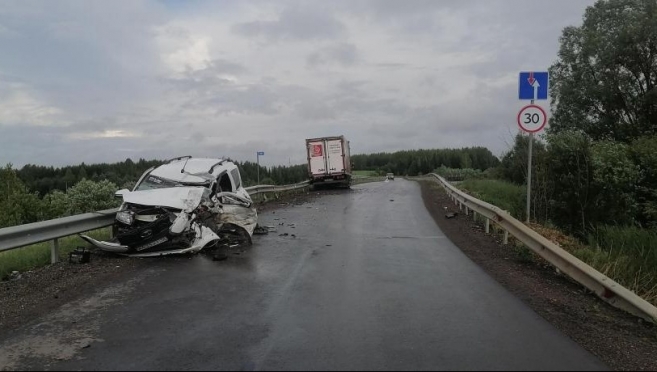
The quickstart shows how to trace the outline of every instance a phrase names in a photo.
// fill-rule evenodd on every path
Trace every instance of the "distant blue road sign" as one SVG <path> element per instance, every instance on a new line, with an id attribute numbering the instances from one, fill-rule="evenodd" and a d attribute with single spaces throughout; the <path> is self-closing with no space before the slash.
<path id="1" fill-rule="evenodd" d="M 261 152 L 257 152 L 257 155 L 260 156 L 264 156 L 265 154 L 266 153 L 259 151 Z"/>
<path id="2" fill-rule="evenodd" d="M 548 92 L 549 76 L 548 72 L 520 72 L 519 77 L 519 100 L 548 100 Z"/>

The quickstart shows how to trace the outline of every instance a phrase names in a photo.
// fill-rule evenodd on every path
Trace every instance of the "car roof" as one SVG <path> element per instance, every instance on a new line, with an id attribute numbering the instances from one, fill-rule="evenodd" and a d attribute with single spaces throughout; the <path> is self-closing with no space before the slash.
<path id="1" fill-rule="evenodd" d="M 191 175 L 195 173 L 209 173 L 210 169 L 214 166 L 211 175 L 215 177 L 219 176 L 224 171 L 228 171 L 237 168 L 235 164 L 229 161 L 216 158 L 182 158 L 173 160 L 154 169 L 150 174 L 155 176 L 184 183 L 203 183 L 207 182 L 203 177 Z M 184 166 L 185 173 L 180 173 Z"/>

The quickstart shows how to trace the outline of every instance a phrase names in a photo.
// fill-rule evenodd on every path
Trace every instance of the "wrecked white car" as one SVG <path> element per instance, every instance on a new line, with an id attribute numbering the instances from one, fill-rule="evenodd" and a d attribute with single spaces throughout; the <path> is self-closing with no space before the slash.
<path id="1" fill-rule="evenodd" d="M 94 246 L 104 251 L 139 257 L 158 256 L 170 254 L 195 253 L 205 248 L 216 247 L 227 242 L 235 242 L 251 244 L 251 238 L 257 223 L 257 213 L 249 195 L 242 185 L 240 174 L 236 165 L 224 159 L 196 158 L 185 156 L 170 160 L 160 166 L 149 169 L 141 177 L 132 191 L 126 189 L 118 191 L 117 196 L 123 197 L 123 202 L 116 215 L 116 219 L 113 227 L 114 237 L 113 241 L 98 241 L 86 235 L 79 235 L 85 240 Z"/>

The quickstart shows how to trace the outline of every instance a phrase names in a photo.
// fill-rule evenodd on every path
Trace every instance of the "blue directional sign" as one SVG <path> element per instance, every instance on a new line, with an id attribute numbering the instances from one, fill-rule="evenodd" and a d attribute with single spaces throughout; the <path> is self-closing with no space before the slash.
<path id="1" fill-rule="evenodd" d="M 260 156 L 264 156 L 266 154 L 264 152 L 260 151 L 256 153 L 258 154 L 256 155 Z"/>
<path id="2" fill-rule="evenodd" d="M 548 72 L 520 72 L 519 77 L 519 100 L 548 100 L 548 90 L 549 76 Z"/>

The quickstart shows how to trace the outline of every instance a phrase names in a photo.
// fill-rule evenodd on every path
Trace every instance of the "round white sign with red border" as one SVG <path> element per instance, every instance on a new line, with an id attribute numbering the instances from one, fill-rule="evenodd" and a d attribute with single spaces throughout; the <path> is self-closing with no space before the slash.
<path id="1" fill-rule="evenodd" d="M 547 115 L 543 108 L 535 104 L 531 104 L 524 107 L 519 111 L 517 119 L 518 124 L 520 128 L 526 132 L 530 133 L 534 133 L 539 131 L 543 129 L 547 122 Z"/>

